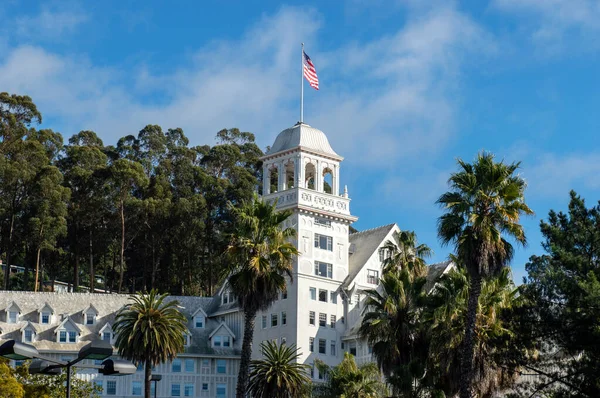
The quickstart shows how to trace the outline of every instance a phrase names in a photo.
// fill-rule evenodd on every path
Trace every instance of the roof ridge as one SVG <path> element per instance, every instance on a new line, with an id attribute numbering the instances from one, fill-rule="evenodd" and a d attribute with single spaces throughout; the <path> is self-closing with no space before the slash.
<path id="1" fill-rule="evenodd" d="M 437 266 L 443 264 L 448 264 L 454 261 L 450 260 L 444 260 L 446 261 L 436 262 L 438 263 L 427 264 L 428 267 Z"/>
<path id="2" fill-rule="evenodd" d="M 353 236 L 369 232 L 380 229 L 388 228 L 393 226 L 397 224 L 395 223 L 391 223 L 389 224 L 380 226 L 364 230 L 349 234 Z"/>

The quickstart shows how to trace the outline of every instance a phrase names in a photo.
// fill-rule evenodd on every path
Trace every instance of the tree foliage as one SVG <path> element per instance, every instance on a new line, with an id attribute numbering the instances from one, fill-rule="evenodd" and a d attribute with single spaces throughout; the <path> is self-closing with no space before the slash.
<path id="1" fill-rule="evenodd" d="M 526 392 L 534 391 L 548 397 L 595 397 L 600 396 L 600 282 L 600 203 L 588 209 L 583 199 L 572 191 L 567 212 L 550 211 L 547 220 L 542 220 L 540 224 L 544 240 L 542 245 L 547 254 L 531 257 L 526 266 L 528 274 L 521 288 L 523 304 L 511 317 L 521 345 L 522 350 L 512 350 L 508 359 L 527 373 L 540 376 Z"/>
<path id="2" fill-rule="evenodd" d="M 509 264 L 514 252 L 513 245 L 505 238 L 510 238 L 522 245 L 526 244 L 525 232 L 519 222 L 521 215 L 534 214 L 524 201 L 525 180 L 516 173 L 520 163 L 507 164 L 495 161 L 493 154 L 484 152 L 479 154 L 472 164 L 458 159 L 459 171 L 452 174 L 449 180 L 450 190 L 442 195 L 437 201 L 446 212 L 438 220 L 438 234 L 443 244 L 454 244 L 458 258 L 464 265 L 470 275 L 469 299 L 461 357 L 461 377 L 460 398 L 471 398 L 474 367 L 475 334 L 478 302 L 481 293 L 482 279 L 497 275 L 503 267 Z"/>
<path id="3" fill-rule="evenodd" d="M 260 344 L 264 359 L 252 360 L 250 368 L 250 380 L 248 386 L 248 390 L 252 397 L 261 398 L 293 398 L 306 396 L 309 391 L 307 389 L 310 383 L 310 379 L 308 375 L 309 366 L 296 362 L 300 355 L 295 345 L 289 346 L 283 344 L 279 345 L 269 340 Z"/>
<path id="4" fill-rule="evenodd" d="M 228 236 L 236 229 L 229 203 L 238 204 L 251 198 L 259 184 L 262 151 L 255 143 L 253 134 L 235 129 L 224 129 L 216 133 L 216 145 L 192 146 L 182 129 L 174 128 L 164 131 L 160 126 L 149 124 L 136 134 L 128 134 L 112 144 L 103 142 L 94 132 L 85 130 L 75 134 L 64 143 L 61 134 L 48 129 L 37 129 L 43 118 L 30 97 L 0 93 L 0 258 L 6 263 L 26 267 L 26 273 L 11 276 L 7 266 L 4 275 L 4 289 L 35 290 L 56 280 L 66 282 L 77 291 L 84 288 L 126 292 L 147 291 L 156 288 L 176 294 L 213 295 L 215 286 L 223 281 L 227 266 L 221 254 L 229 244 Z"/>
<path id="5" fill-rule="evenodd" d="M 167 301 L 168 294 L 159 295 L 156 290 L 151 290 L 147 295 L 140 293 L 130 296 L 131 303 L 118 312 L 113 327 L 117 336 L 115 344 L 121 356 L 136 363 L 141 363 L 145 365 L 145 396 L 150 397 L 151 379 L 151 371 L 154 366 L 175 358 L 177 354 L 184 350 L 184 335 L 189 332 L 187 328 L 187 319 L 178 309 L 179 302 L 175 300 Z"/>

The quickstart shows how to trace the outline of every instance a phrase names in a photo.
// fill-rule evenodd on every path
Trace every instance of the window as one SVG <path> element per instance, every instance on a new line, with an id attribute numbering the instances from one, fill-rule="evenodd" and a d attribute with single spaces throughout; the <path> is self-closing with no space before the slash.
<path id="1" fill-rule="evenodd" d="M 96 317 L 95 313 L 86 313 L 86 325 L 93 325 L 95 322 L 95 317 Z"/>
<path id="2" fill-rule="evenodd" d="M 314 352 L 314 339 L 315 338 L 311 337 L 309 339 L 309 352 Z"/>
<path id="3" fill-rule="evenodd" d="M 59 332 L 59 342 L 62 343 L 66 343 L 67 341 L 67 332 L 63 330 Z"/>
<path id="4" fill-rule="evenodd" d="M 281 314 L 281 323 L 282 325 L 286 325 L 287 323 L 287 315 L 285 311 L 284 310 Z"/>
<path id="5" fill-rule="evenodd" d="M 187 382 L 184 386 L 184 396 L 187 397 L 193 397 L 194 395 L 194 385 L 192 384 L 187 384 Z"/>
<path id="6" fill-rule="evenodd" d="M 369 355 L 373 353 L 373 347 L 372 345 L 368 345 L 367 348 L 368 353 Z"/>
<path id="7" fill-rule="evenodd" d="M 41 318 L 41 323 L 44 324 L 49 324 L 50 317 L 50 313 L 46 312 L 43 312 Z"/>
<path id="8" fill-rule="evenodd" d="M 319 339 L 319 353 L 322 354 L 326 354 L 326 340 L 324 339 Z"/>
<path id="9" fill-rule="evenodd" d="M 223 347 L 230 347 L 230 336 L 222 336 L 222 343 Z"/>
<path id="10" fill-rule="evenodd" d="M 221 359 L 217 359 L 216 361 L 217 369 L 217 373 L 222 374 L 226 374 L 227 371 L 226 360 Z"/>
<path id="11" fill-rule="evenodd" d="M 24 341 L 29 343 L 33 341 L 33 331 L 30 329 L 25 329 L 24 332 Z"/>
<path id="12" fill-rule="evenodd" d="M 357 352 L 356 345 L 352 343 L 351 343 L 349 347 L 349 351 L 351 355 L 356 356 Z"/>
<path id="13" fill-rule="evenodd" d="M 330 302 L 334 304 L 337 304 L 337 293 L 333 291 L 331 291 L 330 294 Z"/>
<path id="14" fill-rule="evenodd" d="M 283 300 L 288 298 L 288 293 L 286 288 L 285 288 L 282 293 L 282 298 Z"/>
<path id="15" fill-rule="evenodd" d="M 327 314 L 323 313 L 320 313 L 319 316 L 319 326 L 326 326 L 327 320 Z"/>
<path id="16" fill-rule="evenodd" d="M 142 388 L 141 381 L 133 381 L 132 384 L 132 395 L 135 396 L 141 396 L 142 394 Z"/>
<path id="17" fill-rule="evenodd" d="M 316 261 L 315 262 L 315 275 L 323 277 L 332 278 L 332 264 Z"/>
<path id="18" fill-rule="evenodd" d="M 332 241 L 332 237 L 318 234 L 315 234 L 314 242 L 314 246 L 321 249 L 329 251 L 333 251 L 332 246 L 333 248 Z"/>
<path id="19" fill-rule="evenodd" d="M 229 294 L 230 293 L 227 292 L 223 293 L 222 298 L 222 304 L 227 304 L 229 301 Z"/>
<path id="20" fill-rule="evenodd" d="M 106 384 L 107 384 L 106 393 L 108 395 L 116 395 L 116 380 L 108 380 Z"/>
<path id="21" fill-rule="evenodd" d="M 214 336 L 213 339 L 213 346 L 216 347 L 221 347 L 221 336 Z"/>
<path id="22" fill-rule="evenodd" d="M 345 344 L 342 340 L 341 345 L 341 349 L 344 350 L 345 346 Z"/>
<path id="23" fill-rule="evenodd" d="M 271 314 L 271 327 L 276 327 L 278 324 L 278 315 L 276 314 Z"/>
<path id="24" fill-rule="evenodd" d="M 327 302 L 328 297 L 327 290 L 321 290 L 320 288 L 319 293 L 319 301 L 323 302 Z"/>
<path id="25" fill-rule="evenodd" d="M 226 384 L 223 384 L 219 383 L 217 384 L 216 385 L 216 398 L 226 398 L 227 392 Z"/>
<path id="26" fill-rule="evenodd" d="M 107 342 L 111 342 L 111 332 L 103 332 L 102 339 L 102 340 Z"/>
<path id="27" fill-rule="evenodd" d="M 310 311 L 309 314 L 309 324 L 314 326 L 315 324 L 315 313 L 314 311 Z"/>
<path id="28" fill-rule="evenodd" d="M 267 317 L 268 316 L 264 315 L 262 317 L 262 328 L 265 329 L 267 328 Z"/>
<path id="29" fill-rule="evenodd" d="M 175 373 L 180 373 L 181 371 L 181 360 L 179 359 L 174 359 L 172 362 L 172 372 Z"/>
<path id="30" fill-rule="evenodd" d="M 189 346 L 190 344 L 190 342 L 191 336 L 186 333 L 184 333 L 183 336 L 184 346 Z"/>
<path id="31" fill-rule="evenodd" d="M 195 363 L 194 359 L 185 359 L 185 372 L 192 373 L 195 371 Z"/>
<path id="32" fill-rule="evenodd" d="M 367 272 L 367 283 L 372 284 L 378 284 L 379 282 L 379 271 L 375 270 L 368 269 Z"/>
<path id="33" fill-rule="evenodd" d="M 196 316 L 194 322 L 195 328 L 204 328 L 205 318 L 204 316 Z"/>
<path id="34" fill-rule="evenodd" d="M 180 397 L 181 392 L 181 388 L 180 384 L 176 383 L 172 383 L 174 384 L 171 384 L 171 396 L 174 397 Z"/>
<path id="35" fill-rule="evenodd" d="M 331 328 L 335 328 L 336 324 L 336 315 L 331 315 L 330 318 L 330 326 Z"/>
<path id="36" fill-rule="evenodd" d="M 68 333 L 69 339 L 69 343 L 75 343 L 77 338 L 77 333 L 74 331 L 69 331 Z"/>
<path id="37" fill-rule="evenodd" d="M 310 287 L 310 299 L 312 300 L 316 300 L 316 288 L 312 287 Z"/>
<path id="38" fill-rule="evenodd" d="M 207 391 L 209 390 L 209 386 L 208 383 L 202 383 L 202 391 Z"/>
<path id="39" fill-rule="evenodd" d="M 210 368 L 210 359 L 202 359 L 201 366 L 206 369 L 206 368 Z"/>
<path id="40" fill-rule="evenodd" d="M 336 342 L 335 340 L 331 340 L 330 349 L 330 354 L 333 356 L 337 355 L 336 354 Z"/>
<path id="41" fill-rule="evenodd" d="M 19 313 L 15 311 L 11 311 L 10 313 L 9 311 L 8 323 L 13 323 L 11 324 L 17 323 L 18 314 Z"/>
<path id="42" fill-rule="evenodd" d="M 94 380 L 94 386 L 98 389 L 100 393 L 99 393 L 101 396 L 104 390 L 103 387 L 103 381 L 101 380 Z"/>
<path id="43" fill-rule="evenodd" d="M 329 227 L 331 227 L 331 221 L 329 220 L 322 219 L 316 218 L 314 221 L 315 225 L 319 225 Z"/>
<path id="44" fill-rule="evenodd" d="M 382 249 L 379 249 L 379 260 L 382 262 L 391 257 L 391 252 L 388 250 L 384 248 L 380 248 Z"/>

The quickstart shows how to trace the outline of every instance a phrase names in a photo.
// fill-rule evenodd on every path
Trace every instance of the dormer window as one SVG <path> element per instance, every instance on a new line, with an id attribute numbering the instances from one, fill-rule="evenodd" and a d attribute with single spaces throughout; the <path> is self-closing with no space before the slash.
<path id="1" fill-rule="evenodd" d="M 205 317 L 202 315 L 196 315 L 194 319 L 194 324 L 195 328 L 204 328 L 205 322 Z"/>
<path id="2" fill-rule="evenodd" d="M 82 312 L 84 316 L 84 324 L 87 325 L 95 325 L 97 320 L 98 312 L 94 306 L 90 304 L 90 306 L 83 311 Z"/>
<path id="3" fill-rule="evenodd" d="M 11 305 L 6 308 L 6 322 L 10 324 L 16 324 L 19 320 L 19 316 L 21 312 L 20 308 L 13 302 L 12 301 Z"/>
<path id="4" fill-rule="evenodd" d="M 235 300 L 235 295 L 228 290 L 226 291 L 224 291 L 222 295 L 222 304 L 224 304 L 233 303 Z"/>
<path id="5" fill-rule="evenodd" d="M 43 307 L 39 309 L 38 308 L 39 318 L 39 323 L 42 324 L 51 324 L 52 322 L 52 316 L 54 312 L 54 310 L 50 307 L 48 303 L 45 303 Z"/>
<path id="6" fill-rule="evenodd" d="M 86 319 L 85 324 L 88 325 L 94 325 L 96 320 L 96 314 L 87 312 L 89 313 L 86 313 Z"/>
<path id="7" fill-rule="evenodd" d="M 27 323 L 22 329 L 21 327 L 22 337 L 22 341 L 26 343 L 31 343 L 35 341 L 36 332 L 35 328 L 30 324 L 32 323 L 27 322 Z"/>
<path id="8" fill-rule="evenodd" d="M 111 344 L 113 344 L 114 338 L 114 333 L 110 324 L 108 323 L 102 327 L 99 332 L 99 335 L 102 340 Z"/>
<path id="9" fill-rule="evenodd" d="M 218 336 L 213 336 L 213 346 L 216 347 L 223 347 L 227 348 L 231 346 L 231 337 L 228 335 L 216 335 Z"/>
<path id="10" fill-rule="evenodd" d="M 59 326 L 56 328 L 57 342 L 62 343 L 66 343 L 70 344 L 77 343 L 79 335 L 81 331 L 68 315 L 66 316 Z"/>
<path id="11" fill-rule="evenodd" d="M 8 322 L 6 323 L 10 323 L 13 324 L 17 323 L 18 319 L 18 312 L 14 311 L 9 311 L 8 316 Z"/>
<path id="12" fill-rule="evenodd" d="M 190 345 L 191 341 L 191 336 L 189 334 L 185 333 L 183 335 L 184 342 L 184 346 L 187 347 Z"/>

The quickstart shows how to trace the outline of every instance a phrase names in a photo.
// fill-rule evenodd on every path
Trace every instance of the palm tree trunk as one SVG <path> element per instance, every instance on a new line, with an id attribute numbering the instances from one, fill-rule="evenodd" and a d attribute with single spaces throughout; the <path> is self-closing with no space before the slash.
<path id="1" fill-rule="evenodd" d="M 471 398 L 471 385 L 473 370 L 474 339 L 476 323 L 478 307 L 478 300 L 481 293 L 481 285 L 482 281 L 481 275 L 471 275 L 469 290 L 469 297 L 467 313 L 467 318 L 465 328 L 465 336 L 463 342 L 461 360 L 460 387 L 460 398 Z"/>
<path id="2" fill-rule="evenodd" d="M 152 384 L 151 378 L 152 368 L 151 364 L 149 360 L 147 360 L 145 364 L 145 369 L 144 390 L 144 396 L 147 398 L 151 398 L 151 382 Z"/>
<path id="3" fill-rule="evenodd" d="M 249 381 L 249 369 L 252 351 L 252 344 L 256 311 L 252 310 L 245 313 L 244 332 L 240 366 L 238 375 L 238 379 L 236 391 L 236 398 L 245 398 Z"/>

